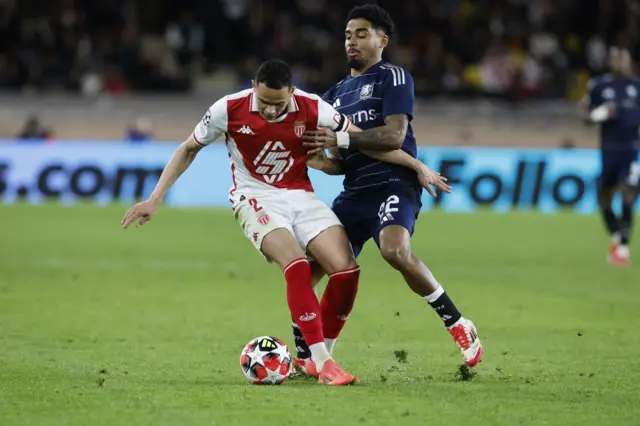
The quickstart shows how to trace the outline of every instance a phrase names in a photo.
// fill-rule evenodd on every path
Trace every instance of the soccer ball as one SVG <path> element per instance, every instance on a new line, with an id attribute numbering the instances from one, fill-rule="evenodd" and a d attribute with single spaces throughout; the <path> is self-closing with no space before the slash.
<path id="1" fill-rule="evenodd" d="M 292 358 L 289 350 L 282 340 L 269 336 L 262 336 L 251 340 L 243 349 L 240 356 L 240 367 L 246 379 L 252 384 L 264 384 L 277 385 L 283 383 L 289 376 L 292 370 Z"/>

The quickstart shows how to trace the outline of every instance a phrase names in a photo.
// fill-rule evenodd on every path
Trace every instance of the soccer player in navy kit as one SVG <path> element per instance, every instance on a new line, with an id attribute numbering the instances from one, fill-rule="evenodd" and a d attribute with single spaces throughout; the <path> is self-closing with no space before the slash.
<path id="1" fill-rule="evenodd" d="M 306 132 L 304 136 L 311 153 L 320 153 L 326 148 L 337 154 L 330 160 L 333 166 L 323 170 L 330 174 L 344 174 L 344 190 L 334 201 L 333 210 L 346 228 L 356 257 L 367 240 L 373 238 L 383 258 L 394 268 L 400 272 L 411 289 L 423 298 L 438 314 L 460 350 L 467 365 L 476 366 L 482 355 L 482 347 L 473 323 L 462 316 L 442 287 L 422 261 L 411 252 L 410 240 L 421 205 L 422 187 L 413 171 L 396 165 L 378 161 L 366 155 L 362 151 L 390 151 L 401 149 L 416 158 L 416 142 L 411 125 L 414 103 L 414 86 L 412 76 L 402 68 L 382 62 L 382 53 L 393 33 L 394 25 L 388 13 L 377 5 L 369 4 L 353 8 L 348 15 L 345 36 L 345 45 L 351 74 L 326 92 L 322 98 L 341 113 L 347 115 L 363 132 L 347 134 L 343 132 L 335 133 L 325 129 Z M 314 370 L 306 359 L 307 351 L 300 333 L 294 328 L 298 357 L 295 362 L 307 375 Z M 325 342 L 329 350 L 333 348 L 337 334 L 328 337 L 325 332 Z M 320 270 L 315 276 L 318 280 L 325 274 Z"/>
<path id="2" fill-rule="evenodd" d="M 589 111 L 589 117 L 593 122 L 600 123 L 601 153 L 601 174 L 598 180 L 598 193 L 601 212 L 606 227 L 612 238 L 608 259 L 609 263 L 616 266 L 627 266 L 629 261 L 629 243 L 632 232 L 633 207 L 637 197 L 640 180 L 640 167 L 638 160 L 640 149 L 640 107 L 638 100 L 640 93 L 640 79 L 632 75 L 632 61 L 628 50 L 613 47 L 610 51 L 609 63 L 612 73 L 592 79 L 589 83 L 587 96 L 584 102 Z M 622 196 L 622 209 L 620 217 L 616 217 L 612 209 L 612 199 L 619 190 Z"/>

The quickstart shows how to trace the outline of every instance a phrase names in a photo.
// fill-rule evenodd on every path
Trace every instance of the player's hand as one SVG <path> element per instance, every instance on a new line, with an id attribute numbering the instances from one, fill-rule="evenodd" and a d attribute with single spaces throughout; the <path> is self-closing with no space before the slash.
<path id="1" fill-rule="evenodd" d="M 447 193 L 451 193 L 452 188 L 447 184 L 447 178 L 441 176 L 441 174 L 430 169 L 426 166 L 420 168 L 417 172 L 418 179 L 421 185 L 426 189 L 428 193 L 434 197 L 438 196 L 437 195 L 433 188 L 434 187 L 442 191 Z"/>
<path id="2" fill-rule="evenodd" d="M 336 133 L 327 128 L 319 128 L 316 130 L 311 130 L 305 131 L 302 137 L 303 145 L 309 149 L 308 154 L 312 155 L 327 148 L 336 147 L 337 145 Z"/>
<path id="3" fill-rule="evenodd" d="M 128 210 L 122 220 L 122 226 L 126 229 L 133 223 L 139 220 L 136 226 L 138 228 L 150 220 L 155 214 L 159 205 L 150 200 L 146 200 L 137 204 Z"/>
<path id="4" fill-rule="evenodd" d="M 608 109 L 609 113 L 609 118 L 612 119 L 617 117 L 618 113 L 618 107 L 616 103 L 614 102 L 607 102 L 606 105 Z"/>
<path id="5" fill-rule="evenodd" d="M 324 150 L 319 151 L 309 155 L 306 162 L 307 166 L 314 169 L 319 170 L 323 170 L 325 164 L 329 160 Z"/>

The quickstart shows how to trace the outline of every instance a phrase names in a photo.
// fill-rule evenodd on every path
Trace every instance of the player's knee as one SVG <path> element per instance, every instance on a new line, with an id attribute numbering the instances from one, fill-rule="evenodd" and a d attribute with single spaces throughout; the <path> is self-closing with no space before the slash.
<path id="1" fill-rule="evenodd" d="M 409 266 L 411 259 L 411 251 L 409 247 L 403 246 L 382 246 L 380 249 L 380 253 L 386 262 L 396 269 L 401 270 L 405 269 Z"/>
<path id="2" fill-rule="evenodd" d="M 622 200 L 623 204 L 632 205 L 634 205 L 637 198 L 638 191 L 636 188 L 625 186 L 622 190 Z"/>
<path id="3" fill-rule="evenodd" d="M 315 288 L 326 274 L 326 273 L 323 267 L 316 261 L 311 261 L 313 262 L 310 262 L 312 274 L 312 287 Z"/>

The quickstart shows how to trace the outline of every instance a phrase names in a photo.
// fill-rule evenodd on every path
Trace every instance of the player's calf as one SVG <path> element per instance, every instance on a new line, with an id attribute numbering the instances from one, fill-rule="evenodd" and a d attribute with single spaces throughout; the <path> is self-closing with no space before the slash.
<path id="1" fill-rule="evenodd" d="M 320 306 L 311 285 L 311 267 L 297 241 L 286 228 L 278 228 L 264 236 L 260 247 L 264 255 L 278 263 L 281 267 L 287 283 L 287 300 L 291 314 L 308 345 L 311 356 L 320 369 L 331 357 L 324 343 Z"/>
<path id="2" fill-rule="evenodd" d="M 342 271 L 335 272 L 329 276 L 329 281 L 326 287 L 320 304 L 323 321 L 323 332 L 327 348 L 331 354 L 336 341 L 340 334 L 352 310 L 358 290 L 360 271 L 360 267 L 356 266 Z"/>
<path id="3" fill-rule="evenodd" d="M 310 241 L 307 247 L 308 252 L 329 275 L 329 281 L 323 295 L 321 303 L 321 309 L 323 320 L 323 331 L 327 347 L 330 353 L 353 307 L 357 293 L 359 278 L 359 268 L 355 260 L 346 232 L 342 226 L 330 226 Z"/>
<path id="4" fill-rule="evenodd" d="M 394 225 L 383 228 L 380 234 L 380 250 L 383 257 L 388 263 L 400 272 L 411 289 L 426 301 L 431 306 L 441 319 L 460 350 L 467 365 L 473 367 L 478 363 L 482 355 L 482 346 L 475 327 L 471 321 L 464 318 L 443 288 L 423 262 L 412 253 L 410 246 L 410 236 L 406 228 Z"/>

